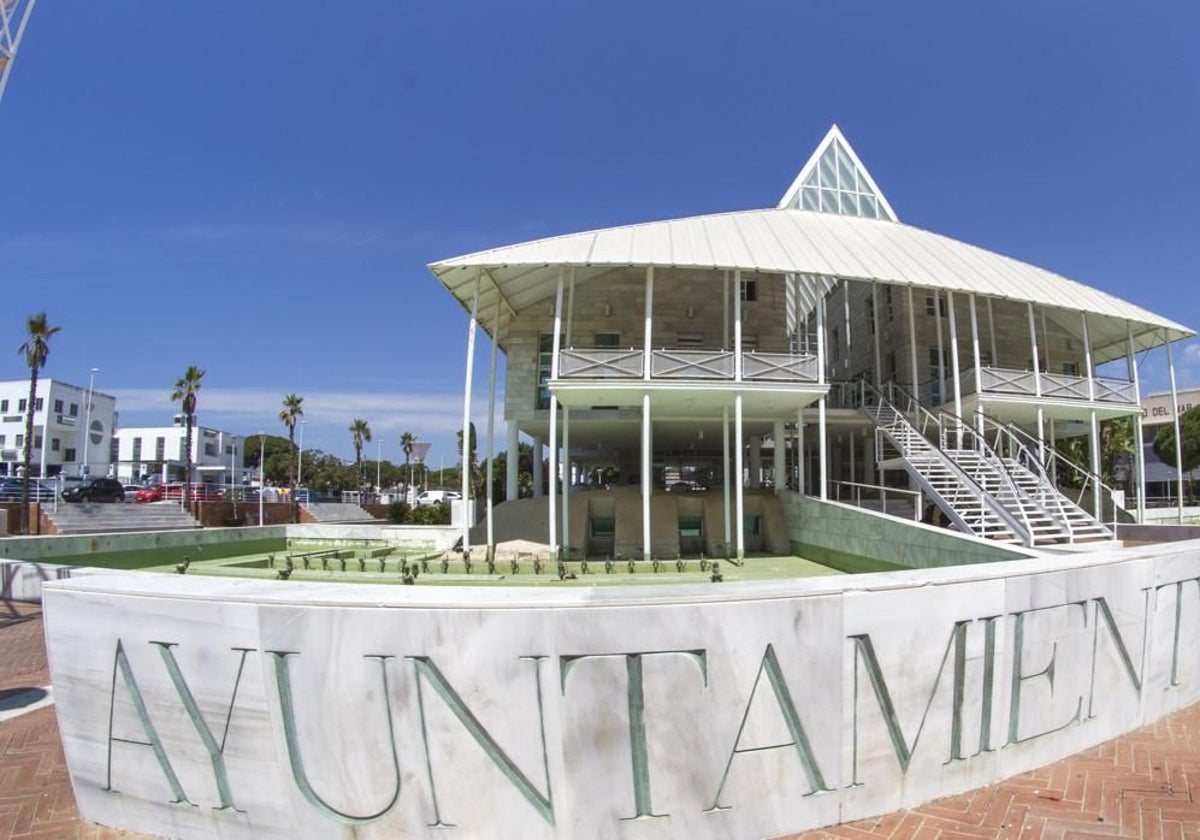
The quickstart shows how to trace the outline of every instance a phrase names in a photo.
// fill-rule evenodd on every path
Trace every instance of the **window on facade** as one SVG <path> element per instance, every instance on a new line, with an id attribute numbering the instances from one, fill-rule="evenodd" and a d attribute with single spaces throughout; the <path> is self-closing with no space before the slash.
<path id="1" fill-rule="evenodd" d="M 28 404 L 26 398 L 21 398 L 18 403 L 18 412 L 25 412 Z"/>
<path id="2" fill-rule="evenodd" d="M 0 401 L 0 413 L 7 413 L 9 409 L 9 399 L 4 399 Z"/>
<path id="3" fill-rule="evenodd" d="M 931 296 L 926 296 L 926 314 L 933 317 L 935 313 L 944 318 L 948 316 L 947 303 L 944 298 Z"/>
<path id="4" fill-rule="evenodd" d="M 155 444 L 155 460 L 160 461 L 165 460 L 165 437 L 157 437 Z"/>
<path id="5" fill-rule="evenodd" d="M 187 442 L 185 438 L 180 438 L 177 459 L 182 462 L 187 460 L 188 452 Z"/>
<path id="6" fill-rule="evenodd" d="M 43 448 L 43 439 L 42 435 L 35 435 L 34 440 L 34 448 L 39 449 Z"/>
<path id="7" fill-rule="evenodd" d="M 56 437 L 51 439 L 51 449 L 54 453 L 60 451 L 61 445 L 61 440 Z"/>
<path id="8" fill-rule="evenodd" d="M 76 460 L 76 450 L 73 448 L 67 448 L 64 452 L 63 459 L 67 462 L 72 462 Z"/>
<path id="9" fill-rule="evenodd" d="M 6 435 L 0 434 L 0 447 L 1 447 L 5 446 L 6 442 Z"/>
<path id="10" fill-rule="evenodd" d="M 204 454 L 209 457 L 216 457 L 218 454 L 218 446 L 214 443 L 206 442 L 204 445 Z"/>
<path id="11" fill-rule="evenodd" d="M 833 362 L 839 361 L 841 353 L 840 338 L 839 328 L 835 326 L 831 330 L 831 345 L 830 349 Z"/>
<path id="12" fill-rule="evenodd" d="M 758 280 L 742 280 L 740 291 L 742 300 L 748 302 L 753 302 L 758 300 Z"/>
<path id="13" fill-rule="evenodd" d="M 139 437 L 135 437 L 132 442 L 132 453 L 131 460 L 135 462 L 140 462 L 142 454 L 142 439 Z"/>
<path id="14" fill-rule="evenodd" d="M 885 286 L 884 289 L 886 309 L 886 317 L 888 322 L 892 322 L 894 317 L 893 300 L 893 288 L 890 286 Z"/>
<path id="15" fill-rule="evenodd" d="M 699 333 L 677 333 L 676 338 L 676 346 L 682 348 L 698 348 L 703 346 L 704 340 L 703 334 Z"/>
<path id="16" fill-rule="evenodd" d="M 23 447 L 24 445 L 25 436 L 22 434 L 17 434 L 15 441 L 15 446 L 19 449 Z"/>
<path id="17" fill-rule="evenodd" d="M 873 296 L 866 299 L 867 309 L 867 314 L 869 333 L 872 337 L 875 333 L 875 302 Z"/>
<path id="18" fill-rule="evenodd" d="M 594 334 L 594 347 L 598 349 L 609 348 L 618 348 L 620 345 L 620 334 L 616 332 L 598 332 Z"/>
<path id="19" fill-rule="evenodd" d="M 72 417 L 77 417 L 79 412 L 79 405 L 76 403 L 71 403 L 69 407 L 69 415 Z"/>
<path id="20" fill-rule="evenodd" d="M 939 349 L 936 347 L 929 347 L 929 359 L 930 373 L 931 377 L 936 378 L 939 376 L 939 367 L 944 368 L 949 376 L 950 368 L 950 354 L 948 349 L 941 351 L 941 365 L 939 366 Z"/>
<path id="21" fill-rule="evenodd" d="M 54 412 L 60 414 L 63 412 L 63 400 L 54 400 Z"/>
<path id="22" fill-rule="evenodd" d="M 44 409 L 44 397 L 37 397 L 35 404 L 35 411 L 40 412 Z"/>

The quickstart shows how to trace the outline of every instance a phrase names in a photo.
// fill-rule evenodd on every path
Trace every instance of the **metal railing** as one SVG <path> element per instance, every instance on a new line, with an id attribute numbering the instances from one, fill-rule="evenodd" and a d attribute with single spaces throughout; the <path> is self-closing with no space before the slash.
<path id="1" fill-rule="evenodd" d="M 990 367 L 980 367 L 980 384 L 976 384 L 975 369 L 969 368 L 960 371 L 962 394 L 981 393 L 1037 397 L 1039 377 L 1041 397 L 1054 399 L 1091 400 L 1093 387 L 1096 401 L 1136 405 L 1136 395 L 1133 382 L 1105 377 L 1093 377 L 1090 388 L 1088 378 L 1075 375 L 1043 372 L 1039 374 L 1032 371 Z M 922 401 L 929 405 L 937 405 L 947 402 L 953 392 L 953 371 L 947 370 L 945 387 L 936 379 L 923 382 L 920 387 Z"/>
<path id="2" fill-rule="evenodd" d="M 877 510 L 885 514 L 899 516 L 894 511 L 897 506 L 906 500 L 912 504 L 912 519 L 920 522 L 923 506 L 923 494 L 919 491 L 847 481 L 833 480 L 828 483 L 833 500 L 872 510 Z M 878 502 L 878 508 L 868 503 L 873 501 Z M 889 511 L 889 498 L 893 509 Z"/>
<path id="3" fill-rule="evenodd" d="M 653 379 L 676 380 L 733 381 L 736 376 L 736 353 L 721 349 L 662 348 L 651 351 L 651 375 Z M 570 348 L 559 351 L 559 379 L 640 379 L 644 374 L 645 351 L 638 349 L 583 349 Z M 816 355 L 805 353 L 781 353 L 742 351 L 743 381 L 816 382 L 819 378 L 818 361 Z"/>

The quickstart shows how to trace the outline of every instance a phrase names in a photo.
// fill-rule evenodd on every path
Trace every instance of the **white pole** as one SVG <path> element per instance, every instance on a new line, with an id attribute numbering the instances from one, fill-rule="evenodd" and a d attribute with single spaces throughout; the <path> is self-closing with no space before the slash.
<path id="1" fill-rule="evenodd" d="M 806 465 L 804 428 L 805 429 L 803 408 L 799 408 L 797 419 L 796 449 L 797 479 L 796 485 L 798 494 L 805 494 L 806 479 L 805 472 Z"/>
<path id="2" fill-rule="evenodd" d="M 260 451 L 259 500 L 259 526 L 263 527 L 264 521 L 265 471 L 265 446 L 266 432 L 259 432 L 260 444 Z"/>
<path id="3" fill-rule="evenodd" d="M 745 556 L 744 509 L 743 464 L 743 397 L 739 391 L 735 396 L 735 471 L 736 537 L 736 556 L 739 563 L 743 561 Z"/>
<path id="4" fill-rule="evenodd" d="M 570 409 L 564 406 L 562 422 L 563 429 L 562 494 L 562 544 L 566 557 L 570 558 L 569 500 L 569 491 L 572 480 L 569 433 L 570 429 L 569 421 Z"/>
<path id="5" fill-rule="evenodd" d="M 1033 305 L 1030 301 L 1027 305 L 1027 312 L 1030 335 L 1035 394 L 1037 401 L 1037 435 L 1039 446 L 1039 459 L 1044 464 L 1046 460 L 1046 447 L 1044 421 L 1044 410 L 1041 403 L 1042 387 L 1038 342 Z"/>
<path id="6" fill-rule="evenodd" d="M 733 538 L 731 523 L 731 484 L 730 441 L 729 409 L 727 405 L 722 408 L 723 478 L 723 500 L 725 556 L 727 560 L 730 555 L 730 544 Z"/>
<path id="7" fill-rule="evenodd" d="M 962 425 L 962 403 L 961 366 L 959 353 L 954 296 L 953 291 L 947 291 L 947 297 L 951 351 L 951 361 L 953 369 L 954 385 L 954 407 L 956 418 L 955 424 L 957 432 L 957 448 L 961 450 L 963 446 L 964 431 Z"/>
<path id="8" fill-rule="evenodd" d="M 1136 357 L 1136 350 L 1131 323 L 1127 321 L 1127 330 L 1128 352 L 1127 362 L 1129 378 L 1133 382 L 1135 399 L 1138 409 L 1134 423 L 1135 447 L 1134 453 L 1136 474 L 1138 509 L 1137 523 L 1144 524 L 1146 502 L 1145 487 L 1144 442 L 1143 417 L 1140 398 L 1140 381 Z"/>
<path id="9" fill-rule="evenodd" d="M 823 392 L 818 402 L 818 463 L 819 497 L 824 501 L 827 497 L 827 439 L 826 416 L 827 392 Z M 825 325 L 825 299 L 822 295 L 817 302 L 817 347 L 819 380 L 818 384 L 823 386 L 827 384 L 826 374 Z"/>
<path id="10" fill-rule="evenodd" d="M 777 496 L 782 494 L 786 485 L 786 436 L 785 423 L 783 419 L 775 419 L 773 432 L 774 438 L 774 463 L 773 468 L 774 492 Z"/>
<path id="11" fill-rule="evenodd" d="M 643 379 L 647 381 L 651 380 L 652 366 L 652 319 L 654 288 L 654 268 L 651 266 L 646 268 L 645 285 L 644 322 L 644 342 Z"/>
<path id="12" fill-rule="evenodd" d="M 82 475 L 86 476 L 90 476 L 90 468 L 88 456 L 90 433 L 90 425 L 92 408 L 94 393 L 94 382 L 96 374 L 100 369 L 93 367 L 90 372 L 90 376 L 85 411 L 85 416 L 81 470 Z"/>
<path id="13" fill-rule="evenodd" d="M 920 376 L 918 358 L 913 289 L 909 285 L 906 290 L 908 317 L 911 373 L 911 386 L 913 399 L 920 402 L 921 398 L 920 389 Z"/>
<path id="14" fill-rule="evenodd" d="M 1164 328 L 1164 338 L 1166 342 L 1166 346 L 1173 412 L 1173 422 L 1175 438 L 1178 503 L 1178 521 L 1182 525 L 1184 503 L 1183 492 L 1184 484 L 1182 458 L 1182 444 L 1180 426 L 1180 418 L 1175 369 L 1171 342 Z"/>
<path id="15" fill-rule="evenodd" d="M 642 526 L 643 560 L 649 563 L 652 559 L 651 544 L 651 518 L 652 470 L 651 435 L 651 395 L 646 391 L 643 396 L 641 456 Z"/>
<path id="16" fill-rule="evenodd" d="M 969 297 L 969 307 L 972 341 L 976 404 L 976 422 L 978 434 L 982 437 L 984 433 L 984 417 L 982 372 L 980 342 L 976 298 L 973 292 Z"/>
<path id="17" fill-rule="evenodd" d="M 376 488 L 377 495 L 381 490 L 381 440 L 377 440 L 377 463 Z"/>
<path id="18" fill-rule="evenodd" d="M 469 473 L 470 469 L 470 413 L 477 320 L 477 313 L 482 271 L 477 269 L 474 287 L 468 330 L 468 340 L 464 389 L 461 458 L 461 463 L 462 549 L 464 559 L 470 555 L 470 521 L 471 517 L 467 515 L 470 505 Z M 444 472 L 442 476 L 444 482 Z"/>
<path id="19" fill-rule="evenodd" d="M 742 312 L 741 289 L 741 269 L 734 271 L 733 295 L 734 309 L 734 363 L 735 381 L 741 383 L 743 374 L 742 343 Z M 739 467 L 737 478 L 740 487 L 742 479 Z M 739 458 L 741 457 L 739 448 Z"/>
<path id="20" fill-rule="evenodd" d="M 486 487 L 487 541 L 486 556 L 488 560 L 494 560 L 495 544 L 493 508 L 494 508 L 494 473 L 495 441 L 494 418 L 495 408 L 497 349 L 499 341 L 501 320 L 501 299 L 498 289 L 495 307 L 489 366 L 488 412 L 486 429 L 488 458 L 486 476 Z M 517 458 L 517 454 L 514 450 L 508 457 Z"/>
<path id="21" fill-rule="evenodd" d="M 516 420 L 509 420 L 507 424 L 507 450 L 506 475 L 506 498 L 511 501 L 519 498 L 519 427 Z"/>
<path id="22" fill-rule="evenodd" d="M 301 424 L 297 465 L 296 485 L 301 487 L 303 457 L 304 445 L 304 432 L 306 424 L 306 420 L 301 417 L 300 424 Z M 231 474 L 234 472 L 231 461 Z"/>
<path id="23" fill-rule="evenodd" d="M 938 355 L 937 364 L 938 396 L 935 404 L 940 404 L 946 401 L 945 349 L 942 322 L 942 307 L 941 294 L 940 290 L 934 290 L 934 314 L 936 327 L 937 351 Z"/>
<path id="24" fill-rule="evenodd" d="M 1090 341 L 1087 313 L 1082 311 L 1081 315 L 1083 339 L 1085 358 L 1085 364 L 1088 387 L 1088 396 L 1089 400 L 1094 402 L 1096 398 L 1094 363 Z"/>
<path id="25" fill-rule="evenodd" d="M 548 512 L 549 546 L 552 560 L 557 560 L 559 556 L 558 527 L 557 514 L 558 437 L 557 435 L 558 403 L 555 389 L 550 388 L 549 442 L 548 497 Z M 561 340 L 563 305 L 563 291 L 566 268 L 560 266 L 556 290 L 552 341 L 551 382 L 555 381 L 558 375 L 559 355 L 561 348 Z"/>

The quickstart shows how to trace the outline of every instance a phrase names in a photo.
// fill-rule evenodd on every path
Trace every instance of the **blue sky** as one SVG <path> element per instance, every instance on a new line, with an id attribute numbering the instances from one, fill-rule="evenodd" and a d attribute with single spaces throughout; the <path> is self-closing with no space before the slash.
<path id="1" fill-rule="evenodd" d="M 338 4 L 264 0 L 213 7 L 204 4 L 43 0 L 35 10 L 0 110 L 2 334 L 15 352 L 26 314 L 44 310 L 64 331 L 54 339 L 47 375 L 85 385 L 89 368 L 98 366 L 97 388 L 116 395 L 125 426 L 167 422 L 169 387 L 190 363 L 208 370 L 198 406 L 203 423 L 246 433 L 283 429 L 276 417 L 283 393 L 302 394 L 308 416 L 305 444 L 350 457 L 349 420 L 367 418 L 393 461 L 404 429 L 434 443 L 429 462 L 451 461 L 461 412 L 466 316 L 424 268 L 435 259 L 546 235 L 654 219 L 773 205 L 832 122 L 838 122 L 904 221 L 1024 259 L 1200 328 L 1200 205 L 1200 6 L 1183 0 L 1133 5 L 1109 2 L 997 3 L 768 2 L 751 4 L 580 2 L 469 3 L 367 0 Z M 1177 347 L 1180 387 L 1200 385 L 1200 342 Z M 1151 390 L 1167 386 L 1161 350 L 1141 365 Z M 476 416 L 485 406 L 487 342 L 478 353 Z M 20 357 L 0 352 L 0 378 L 26 378 Z"/>

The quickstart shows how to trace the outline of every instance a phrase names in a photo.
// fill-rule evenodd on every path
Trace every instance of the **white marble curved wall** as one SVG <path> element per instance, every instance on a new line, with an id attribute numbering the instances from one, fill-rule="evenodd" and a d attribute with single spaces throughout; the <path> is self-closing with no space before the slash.
<path id="1" fill-rule="evenodd" d="M 44 585 L 46 625 L 60 726 L 80 808 L 89 819 L 138 831 L 190 837 L 470 837 L 575 838 L 765 837 L 892 810 L 991 782 L 1097 743 L 1200 699 L 1200 541 L 1079 558 L 1026 560 L 965 568 L 755 584 L 546 590 L 321 585 L 148 575 L 98 576 Z"/>

